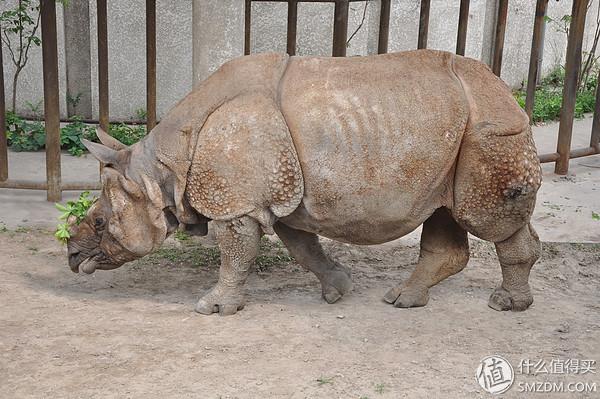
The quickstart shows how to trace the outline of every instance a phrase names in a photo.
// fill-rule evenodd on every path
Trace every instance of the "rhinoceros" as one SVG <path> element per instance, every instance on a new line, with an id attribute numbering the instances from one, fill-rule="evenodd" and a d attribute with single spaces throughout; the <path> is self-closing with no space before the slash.
<path id="1" fill-rule="evenodd" d="M 196 303 L 197 313 L 231 315 L 245 307 L 244 283 L 259 249 L 261 235 L 276 233 L 294 258 L 320 280 L 323 299 L 333 304 L 353 288 L 349 269 L 326 255 L 318 236 L 353 244 L 381 244 L 401 237 L 422 225 L 420 256 L 413 274 L 404 282 L 394 285 L 384 296 L 384 301 L 402 308 L 423 306 L 429 301 L 428 289 L 464 268 L 469 260 L 468 233 L 495 244 L 502 272 L 502 282 L 491 295 L 488 305 L 495 310 L 526 310 L 533 302 L 528 281 L 531 268 L 540 255 L 540 241 L 530 222 L 542 176 L 528 119 L 504 82 L 479 61 L 441 51 L 419 50 L 385 55 L 344 58 L 302 57 L 272 54 L 245 56 L 226 63 L 178 103 L 142 141 L 128 147 L 101 131 L 97 133 L 102 144 L 84 141 L 85 146 L 103 164 L 101 196 L 81 223 L 73 227 L 68 246 L 69 267 L 75 272 L 113 269 L 153 251 L 180 226 L 204 235 L 210 221 L 222 254 L 218 283 Z"/>

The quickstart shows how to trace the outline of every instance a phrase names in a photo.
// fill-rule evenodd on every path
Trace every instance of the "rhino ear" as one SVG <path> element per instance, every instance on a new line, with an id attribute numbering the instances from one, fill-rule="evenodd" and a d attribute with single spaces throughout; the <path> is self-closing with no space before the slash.
<path id="1" fill-rule="evenodd" d="M 105 164 L 114 164 L 118 162 L 118 151 L 115 150 L 101 144 L 94 143 L 90 141 L 85 139 L 81 139 L 82 144 L 86 147 L 93 156 L 101 162 Z"/>
<path id="2" fill-rule="evenodd" d="M 128 150 L 117 151 L 101 144 L 94 143 L 85 139 L 81 139 L 82 144 L 88 149 L 93 156 L 106 166 L 110 166 L 124 174 L 129 161 L 130 151 Z"/>
<path id="3" fill-rule="evenodd" d="M 120 150 L 128 148 L 127 146 L 111 136 L 102 129 L 103 128 L 98 127 L 96 131 L 96 134 L 101 143 L 110 148 L 114 150 Z"/>

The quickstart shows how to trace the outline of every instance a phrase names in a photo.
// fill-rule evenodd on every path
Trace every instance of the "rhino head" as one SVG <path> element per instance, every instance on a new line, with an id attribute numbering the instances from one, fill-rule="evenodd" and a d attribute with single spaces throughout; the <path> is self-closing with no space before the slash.
<path id="1" fill-rule="evenodd" d="M 71 237 L 68 242 L 68 259 L 71 270 L 76 273 L 80 270 L 88 274 L 98 270 L 108 270 L 117 268 L 125 263 L 142 257 L 158 247 L 170 233 L 177 228 L 177 219 L 163 210 L 161 194 L 156 183 L 148 180 L 145 176 L 135 176 L 142 182 L 137 182 L 128 174 L 128 167 L 133 149 L 126 146 L 99 129 L 98 136 L 104 145 L 81 140 L 88 149 L 104 166 L 101 174 L 102 188 L 100 198 L 92 205 L 83 221 L 71 227 Z"/>

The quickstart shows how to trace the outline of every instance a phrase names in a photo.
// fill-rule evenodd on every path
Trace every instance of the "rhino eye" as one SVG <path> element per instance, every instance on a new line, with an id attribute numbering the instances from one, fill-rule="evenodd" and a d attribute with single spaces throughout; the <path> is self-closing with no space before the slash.
<path id="1" fill-rule="evenodd" d="M 104 219 L 101 217 L 99 217 L 95 219 L 95 226 L 96 228 L 100 228 L 103 227 L 104 223 Z"/>

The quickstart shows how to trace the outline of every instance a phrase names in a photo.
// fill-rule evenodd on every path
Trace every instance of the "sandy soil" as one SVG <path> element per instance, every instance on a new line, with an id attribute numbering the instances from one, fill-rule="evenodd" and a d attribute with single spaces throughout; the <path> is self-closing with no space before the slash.
<path id="1" fill-rule="evenodd" d="M 202 316 L 192 312 L 197 296 L 216 283 L 218 252 L 189 240 L 118 270 L 87 276 L 73 274 L 67 267 L 63 249 L 44 231 L 0 232 L 0 398 L 357 398 L 490 398 L 475 381 L 475 369 L 482 358 L 493 353 L 505 356 L 517 370 L 520 359 L 594 359 L 600 363 L 600 244 L 544 244 L 544 255 L 531 274 L 535 303 L 526 313 L 500 313 L 487 308 L 487 299 L 501 277 L 492 245 L 472 240 L 472 259 L 464 271 L 433 288 L 428 306 L 416 309 L 397 309 L 380 301 L 389 286 L 407 277 L 418 255 L 418 246 L 401 241 L 374 247 L 356 247 L 326 241 L 327 250 L 354 270 L 355 290 L 334 306 L 321 301 L 318 280 L 291 261 L 276 244 L 265 245 L 267 252 L 248 282 L 248 305 L 234 317 Z M 600 383 L 600 373 L 581 375 L 517 375 L 517 381 L 580 381 Z M 515 385 L 504 397 L 547 397 L 543 394 L 522 395 Z M 598 393 L 582 394 L 553 394 L 549 397 L 597 397 Z"/>

